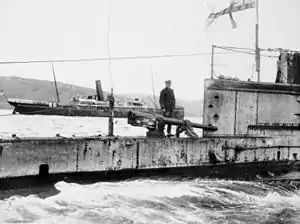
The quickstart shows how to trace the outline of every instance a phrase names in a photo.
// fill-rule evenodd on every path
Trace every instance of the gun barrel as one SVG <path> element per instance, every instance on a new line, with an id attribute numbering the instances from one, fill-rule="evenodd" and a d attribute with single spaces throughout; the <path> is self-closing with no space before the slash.
<path id="1" fill-rule="evenodd" d="M 137 111 L 129 111 L 128 114 L 128 119 L 131 118 L 135 118 L 140 117 L 145 118 L 154 119 L 158 117 L 163 117 L 162 115 L 156 114 L 145 113 Z"/>
<path id="2" fill-rule="evenodd" d="M 139 112 L 133 111 L 129 111 L 128 114 L 128 123 L 131 124 L 132 124 L 133 119 L 140 118 L 145 118 L 153 120 L 160 119 L 166 124 L 168 124 L 180 126 L 184 124 L 184 120 L 180 120 L 175 118 L 163 117 L 162 115 L 156 114 L 152 114 Z M 219 129 L 216 127 L 211 125 L 207 125 L 191 122 L 191 126 L 195 128 L 197 128 L 209 131 L 216 131 Z"/>
<path id="3" fill-rule="evenodd" d="M 198 123 L 191 122 L 191 126 L 194 128 L 203 129 L 203 130 L 212 131 L 216 131 L 218 130 L 217 127 L 210 125 L 206 125 Z M 167 124 L 177 125 L 177 126 L 185 124 L 183 120 L 178 120 L 173 118 L 163 117 L 163 121 Z"/>

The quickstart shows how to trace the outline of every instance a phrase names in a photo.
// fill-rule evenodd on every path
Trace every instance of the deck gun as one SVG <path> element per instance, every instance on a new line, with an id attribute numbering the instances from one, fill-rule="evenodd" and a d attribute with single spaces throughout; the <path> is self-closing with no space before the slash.
<path id="1" fill-rule="evenodd" d="M 156 114 L 145 113 L 136 111 L 129 111 L 128 114 L 128 124 L 138 127 L 144 127 L 148 129 L 149 130 L 147 133 L 147 137 L 152 137 L 161 138 L 165 137 L 164 130 L 164 125 L 169 124 L 177 126 L 176 133 L 176 137 L 179 137 L 180 133 L 185 132 L 190 137 L 198 137 L 198 135 L 194 132 L 193 128 L 197 128 L 202 129 L 208 131 L 218 131 L 217 127 L 211 125 L 207 125 L 196 123 L 191 122 L 187 120 L 180 120 L 175 118 L 163 117 L 162 115 Z"/>

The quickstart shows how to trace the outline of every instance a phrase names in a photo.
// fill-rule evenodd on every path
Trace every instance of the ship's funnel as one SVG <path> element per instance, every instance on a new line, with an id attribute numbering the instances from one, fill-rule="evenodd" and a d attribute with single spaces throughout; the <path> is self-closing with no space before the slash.
<path id="1" fill-rule="evenodd" d="M 100 80 L 96 80 L 96 87 L 97 97 L 99 101 L 104 101 L 104 97 L 103 92 L 101 85 L 101 81 Z"/>

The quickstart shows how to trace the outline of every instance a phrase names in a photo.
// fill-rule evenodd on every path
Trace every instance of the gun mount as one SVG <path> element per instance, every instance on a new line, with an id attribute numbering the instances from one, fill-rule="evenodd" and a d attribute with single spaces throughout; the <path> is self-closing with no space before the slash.
<path id="1" fill-rule="evenodd" d="M 219 129 L 216 127 L 211 125 L 207 125 L 196 123 L 191 122 L 188 120 L 180 120 L 175 118 L 163 117 L 162 115 L 156 114 L 143 113 L 141 112 L 129 111 L 128 114 L 128 124 L 138 127 L 144 127 L 148 129 L 149 130 L 147 133 L 147 137 L 161 137 L 161 138 L 165 137 L 164 130 L 164 125 L 169 124 L 177 126 L 176 133 L 176 137 L 179 137 L 180 133 L 185 132 L 188 136 L 193 137 L 198 137 L 198 135 L 194 132 L 193 128 L 204 129 L 202 130 L 211 131 L 216 131 Z"/>

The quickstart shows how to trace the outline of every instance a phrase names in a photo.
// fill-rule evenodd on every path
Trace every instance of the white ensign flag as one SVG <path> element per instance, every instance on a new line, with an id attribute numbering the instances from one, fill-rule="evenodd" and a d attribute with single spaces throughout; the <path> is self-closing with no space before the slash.
<path id="1" fill-rule="evenodd" d="M 232 25 L 233 28 L 236 28 L 236 23 L 233 18 L 232 13 L 235 12 L 243 11 L 244 10 L 254 8 L 256 7 L 255 2 L 256 4 L 255 0 L 233 0 L 228 7 L 216 13 L 210 13 L 207 20 L 208 20 L 208 25 L 211 25 L 215 20 L 216 19 L 221 16 L 224 15 L 228 14 L 230 18 Z"/>

